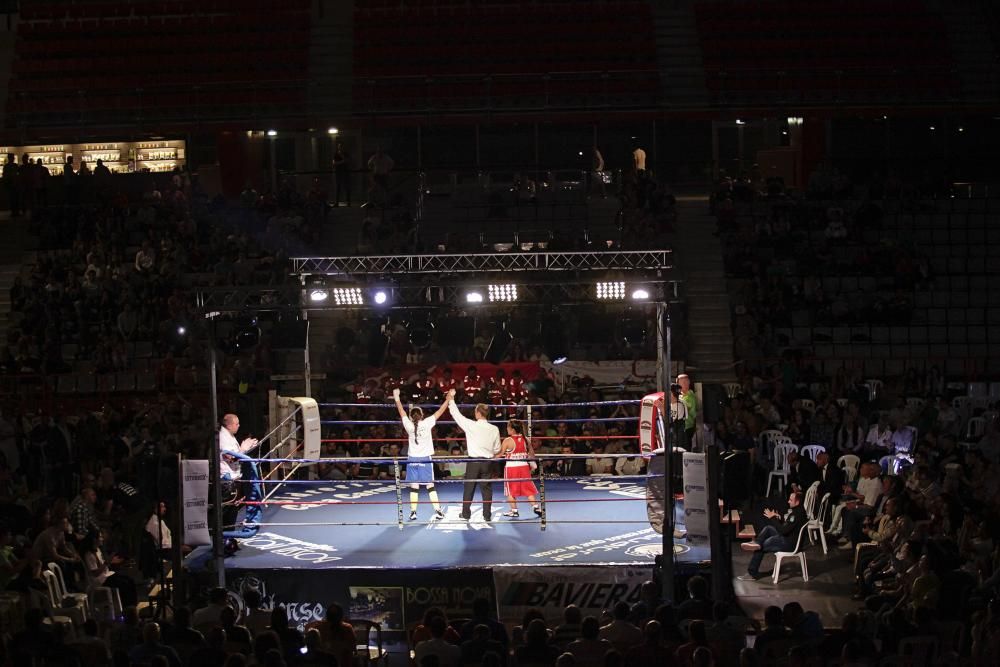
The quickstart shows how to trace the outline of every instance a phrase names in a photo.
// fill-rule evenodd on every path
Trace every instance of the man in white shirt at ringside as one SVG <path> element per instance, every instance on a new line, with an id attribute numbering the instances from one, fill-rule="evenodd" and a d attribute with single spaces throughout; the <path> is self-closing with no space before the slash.
<path id="1" fill-rule="evenodd" d="M 232 413 L 224 415 L 219 433 L 220 459 L 220 475 L 222 481 L 233 482 L 242 479 L 241 457 L 245 457 L 249 451 L 257 446 L 258 440 L 252 437 L 245 438 L 242 442 L 238 442 L 235 436 L 241 426 L 238 416 Z M 245 500 L 249 502 L 259 502 L 262 498 L 262 493 L 260 488 L 259 477 L 256 473 L 256 464 L 252 464 L 247 468 L 251 471 L 249 477 L 249 486 L 247 490 Z M 246 505 L 246 510 L 244 522 L 248 524 L 253 524 L 257 523 L 262 512 L 261 506 L 256 504 Z"/>

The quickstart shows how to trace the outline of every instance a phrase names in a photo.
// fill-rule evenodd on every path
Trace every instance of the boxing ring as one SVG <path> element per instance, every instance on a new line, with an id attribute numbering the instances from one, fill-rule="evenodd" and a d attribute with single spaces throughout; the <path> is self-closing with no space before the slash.
<path id="1" fill-rule="evenodd" d="M 609 602 L 601 593 L 636 596 L 641 582 L 652 578 L 654 563 L 663 550 L 662 504 L 658 521 L 650 491 L 663 488 L 662 455 L 643 450 L 651 471 L 630 475 L 552 475 L 551 466 L 576 459 L 620 459 L 638 454 L 538 454 L 530 478 L 538 488 L 539 514 L 526 510 L 518 517 L 504 516 L 503 461 L 497 459 L 491 521 L 485 518 L 480 491 L 473 497 L 469 519 L 462 518 L 464 479 L 435 476 L 442 517 L 436 517 L 425 489 L 419 490 L 416 519 L 411 520 L 405 456 L 318 456 L 322 444 L 360 445 L 373 439 L 385 447 L 407 443 L 399 419 L 395 417 L 395 404 L 317 404 L 309 399 L 279 399 L 284 408 L 274 415 L 279 422 L 259 448 L 260 500 L 250 501 L 248 493 L 231 500 L 229 530 L 248 530 L 241 520 L 248 506 L 260 505 L 262 512 L 246 535 L 230 543 L 224 560 L 226 583 L 237 600 L 248 587 L 272 593 L 272 604 L 321 605 L 334 599 L 351 611 L 359 585 L 400 592 L 410 602 L 432 588 L 437 596 L 466 596 L 476 591 L 495 600 L 501 613 L 515 614 L 525 600 L 555 615 L 567 602 L 552 592 L 543 605 L 537 590 L 569 591 L 566 600 L 575 603 L 583 582 L 594 582 L 590 604 L 601 609 Z M 526 433 L 555 422 L 625 425 L 621 433 L 610 435 L 532 435 L 533 447 L 555 439 L 565 444 L 576 439 L 637 441 L 648 417 L 639 400 L 535 406 L 491 405 L 491 422 L 500 427 L 513 416 L 527 424 Z M 673 562 L 677 574 L 688 575 L 708 569 L 711 559 L 709 544 L 686 540 L 684 498 L 677 496 L 674 503 Z M 321 479 L 322 466 L 369 465 L 382 472 L 383 479 Z M 391 437 L 319 437 L 319 424 L 334 427 L 386 427 Z M 187 557 L 186 566 L 195 571 L 211 566 L 212 548 L 204 545 Z M 588 413 L 593 407 L 613 417 L 550 417 L 553 410 Z M 450 434 L 434 439 L 465 450 L 465 435 L 453 427 Z M 476 460 L 460 456 L 434 456 L 435 465 Z M 455 425 L 445 413 L 435 428 L 444 432 Z M 465 609 L 469 601 L 450 601 L 451 609 Z M 320 419 L 319 412 L 333 413 L 339 419 Z M 417 613 L 409 604 L 404 615 Z M 459 405 L 467 415 L 473 406 Z"/>

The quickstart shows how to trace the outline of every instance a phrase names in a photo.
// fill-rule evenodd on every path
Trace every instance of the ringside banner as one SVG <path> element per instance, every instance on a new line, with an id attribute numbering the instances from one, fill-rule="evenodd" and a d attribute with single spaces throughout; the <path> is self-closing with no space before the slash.
<path id="1" fill-rule="evenodd" d="M 599 616 L 602 610 L 610 610 L 619 602 L 624 601 L 632 605 L 639 600 L 641 584 L 652 577 L 652 565 L 648 567 L 572 567 L 494 568 L 493 575 L 501 619 L 520 619 L 528 609 L 540 609 L 551 627 L 563 622 L 563 611 L 567 605 L 574 604 L 580 608 L 584 616 L 592 615 Z"/>
<path id="2" fill-rule="evenodd" d="M 208 522 L 209 460 L 199 460 L 183 459 L 181 463 L 182 479 L 182 492 L 183 506 L 182 511 L 183 543 L 192 546 L 207 545 L 212 543 L 209 531 Z"/>

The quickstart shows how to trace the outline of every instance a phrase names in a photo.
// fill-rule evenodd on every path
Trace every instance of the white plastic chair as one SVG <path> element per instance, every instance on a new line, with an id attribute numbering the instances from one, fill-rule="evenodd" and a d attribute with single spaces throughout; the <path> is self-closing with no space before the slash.
<path id="1" fill-rule="evenodd" d="M 898 461 L 897 456 L 889 455 L 879 458 L 879 465 L 883 473 L 892 474 L 896 474 L 898 467 Z"/>
<path id="2" fill-rule="evenodd" d="M 849 403 L 849 399 L 847 398 L 837 398 L 836 401 L 837 405 L 842 409 L 847 407 Z"/>
<path id="3" fill-rule="evenodd" d="M 978 447 L 979 440 L 984 436 L 986 428 L 986 420 L 981 417 L 972 417 L 967 422 L 960 445 L 967 448 Z"/>
<path id="4" fill-rule="evenodd" d="M 816 481 L 806 490 L 803 502 L 803 506 L 805 510 L 806 514 L 809 519 L 813 518 L 820 482 Z"/>
<path id="5" fill-rule="evenodd" d="M 775 553 L 775 562 L 772 580 L 774 584 L 778 584 L 782 562 L 785 560 L 796 558 L 799 562 L 801 567 L 803 582 L 808 582 L 809 578 L 806 558 L 804 553 L 803 536 L 807 531 L 809 527 L 808 521 L 799 531 L 795 547 L 793 551 L 780 551 Z"/>
<path id="6" fill-rule="evenodd" d="M 724 385 L 726 392 L 728 398 L 731 399 L 739 396 L 742 391 L 742 387 L 739 383 L 731 382 Z"/>
<path id="7" fill-rule="evenodd" d="M 786 486 L 790 471 L 788 466 L 787 457 L 789 453 L 798 451 L 798 447 L 791 443 L 783 443 L 775 446 L 774 451 L 774 456 L 773 467 L 768 476 L 768 480 L 766 492 L 766 497 L 770 496 L 772 482 L 776 477 L 779 481 L 782 492 Z"/>
<path id="8" fill-rule="evenodd" d="M 807 456 L 814 462 L 816 462 L 817 456 L 821 453 L 826 451 L 825 447 L 820 445 L 807 445 L 802 447 L 800 451 L 803 455 Z"/>
<path id="9" fill-rule="evenodd" d="M 759 452 L 762 456 L 757 460 L 764 461 L 769 461 L 772 457 L 776 439 L 784 437 L 781 431 L 774 429 L 769 429 L 761 432 L 758 437 L 758 442 Z"/>
<path id="10" fill-rule="evenodd" d="M 829 507 L 830 499 L 830 492 L 824 494 L 820 502 L 819 507 L 815 514 L 809 515 L 809 520 L 807 524 L 807 533 L 811 544 L 815 544 L 815 540 L 814 533 L 818 533 L 822 547 L 824 555 L 828 554 L 828 549 L 825 535 L 825 531 L 823 523 Z"/>
<path id="11" fill-rule="evenodd" d="M 861 458 L 855 454 L 845 454 L 837 460 L 837 467 L 843 469 L 845 479 L 849 484 L 858 478 L 858 470 L 861 466 Z"/>
<path id="12" fill-rule="evenodd" d="M 89 596 L 85 593 L 72 593 L 68 592 L 61 566 L 54 562 L 48 562 L 47 568 L 56 575 L 56 579 L 58 599 L 68 606 L 75 606 L 82 609 L 86 616 L 89 612 Z"/>
<path id="13" fill-rule="evenodd" d="M 875 379 L 869 379 L 864 382 L 863 386 L 867 387 L 869 395 L 869 402 L 874 402 L 880 397 L 883 384 L 881 380 Z"/>
<path id="14" fill-rule="evenodd" d="M 54 618 L 58 618 L 65 617 L 70 619 L 74 626 L 82 626 L 86 619 L 85 607 L 65 606 L 64 599 L 60 597 L 59 592 L 57 578 L 54 572 L 50 570 L 42 570 L 42 576 L 45 581 L 48 593 L 47 599 L 50 615 Z"/>
<path id="15" fill-rule="evenodd" d="M 811 399 L 799 399 L 799 406 L 801 409 L 809 411 L 811 413 L 815 413 L 815 402 Z"/>

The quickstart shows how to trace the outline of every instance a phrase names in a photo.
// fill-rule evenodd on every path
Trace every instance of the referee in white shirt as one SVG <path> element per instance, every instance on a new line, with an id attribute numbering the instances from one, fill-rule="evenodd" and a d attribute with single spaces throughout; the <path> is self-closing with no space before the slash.
<path id="1" fill-rule="evenodd" d="M 492 485 L 490 481 L 494 476 L 494 459 L 500 450 L 500 435 L 498 427 L 488 422 L 489 410 L 485 404 L 477 404 L 475 408 L 475 420 L 471 420 L 461 414 L 454 402 L 455 390 L 451 389 L 447 396 L 449 413 L 466 435 L 467 453 L 470 458 L 481 459 L 467 462 L 465 477 L 467 481 L 464 486 L 462 518 L 467 520 L 471 518 L 471 506 L 477 484 L 480 488 L 483 505 L 483 519 L 491 522 Z"/>

